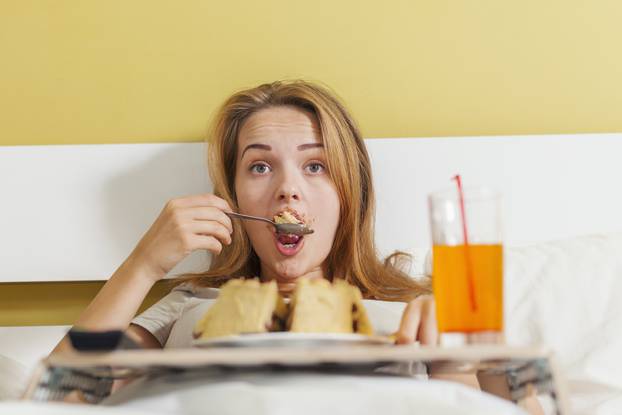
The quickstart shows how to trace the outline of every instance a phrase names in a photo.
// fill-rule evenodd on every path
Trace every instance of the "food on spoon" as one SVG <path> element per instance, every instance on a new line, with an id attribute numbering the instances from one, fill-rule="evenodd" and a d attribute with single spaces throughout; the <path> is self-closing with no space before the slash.
<path id="1" fill-rule="evenodd" d="M 306 234 L 310 234 L 314 232 L 308 225 L 306 222 L 298 212 L 288 207 L 281 211 L 277 214 L 273 216 L 273 221 L 278 225 L 290 225 L 288 224 L 299 225 L 295 227 L 298 228 L 295 233 L 290 233 L 277 227 L 277 234 L 280 235 L 296 236 L 295 240 L 291 241 L 282 241 L 283 244 L 293 243 L 295 244 L 302 235 Z M 299 232 L 302 230 L 302 233 Z"/>
<path id="2" fill-rule="evenodd" d="M 297 224 L 306 224 L 302 219 L 297 212 L 290 208 L 286 208 L 273 217 L 273 221 L 278 224 L 284 224 L 288 223 Z"/>

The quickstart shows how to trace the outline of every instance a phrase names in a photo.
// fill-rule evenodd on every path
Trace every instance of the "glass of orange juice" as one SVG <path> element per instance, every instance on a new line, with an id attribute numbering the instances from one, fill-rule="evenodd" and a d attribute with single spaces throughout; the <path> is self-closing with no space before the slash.
<path id="1" fill-rule="evenodd" d="M 433 193 L 429 197 L 429 208 L 433 246 L 432 267 L 432 283 L 436 306 L 436 314 L 441 344 L 452 344 L 456 339 L 460 343 L 498 343 L 503 341 L 503 266 L 501 198 L 497 192 L 484 187 L 462 188 L 458 178 L 458 187 Z"/>

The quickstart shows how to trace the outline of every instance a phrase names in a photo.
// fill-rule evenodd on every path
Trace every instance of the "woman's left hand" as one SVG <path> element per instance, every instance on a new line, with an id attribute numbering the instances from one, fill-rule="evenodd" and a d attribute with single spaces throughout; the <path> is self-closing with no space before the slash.
<path id="1" fill-rule="evenodd" d="M 408 344 L 418 341 L 423 345 L 436 345 L 438 341 L 438 333 L 435 312 L 435 304 L 433 295 L 422 295 L 408 303 L 403 313 L 399 329 L 395 334 L 397 344 Z"/>

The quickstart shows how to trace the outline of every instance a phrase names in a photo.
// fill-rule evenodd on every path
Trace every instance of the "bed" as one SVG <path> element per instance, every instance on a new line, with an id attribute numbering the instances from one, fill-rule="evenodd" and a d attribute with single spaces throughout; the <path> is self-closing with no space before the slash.
<path id="1" fill-rule="evenodd" d="M 469 184 L 486 184 L 503 192 L 505 260 L 505 318 L 508 343 L 515 345 L 545 344 L 556 352 L 569 390 L 573 414 L 622 413 L 622 335 L 622 307 L 616 296 L 622 291 L 622 196 L 618 181 L 622 174 L 622 134 L 589 134 L 581 135 L 366 139 L 371 156 L 377 195 L 377 243 L 382 255 L 397 249 L 413 253 L 412 274 L 424 273 L 429 243 L 426 195 L 450 185 L 450 178 L 458 172 Z M 204 145 L 200 143 L 0 147 L 0 190 L 3 196 L 3 213 L 0 217 L 2 262 L 0 290 L 8 284 L 105 280 L 128 253 L 169 198 L 210 190 L 204 164 Z M 0 326 L 0 398 L 17 397 L 24 378 L 65 332 L 68 326 L 24 326 Z M 5 401 L 0 406 L 15 413 L 40 413 L 42 407 L 54 412 L 55 406 Z M 171 274 L 200 269 L 210 258 L 197 252 L 174 269 Z M 441 393 L 455 387 L 441 384 L 436 393 L 429 389 L 423 394 Z M 32 235 L 37 235 L 37 246 L 46 249 L 33 249 Z M 360 385 L 356 390 L 372 390 L 371 386 Z"/>

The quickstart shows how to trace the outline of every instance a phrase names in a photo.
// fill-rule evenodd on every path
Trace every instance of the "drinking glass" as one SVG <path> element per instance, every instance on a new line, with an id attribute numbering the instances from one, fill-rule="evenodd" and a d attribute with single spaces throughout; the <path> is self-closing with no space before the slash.
<path id="1" fill-rule="evenodd" d="M 457 187 L 433 193 L 428 198 L 433 246 L 432 267 L 432 285 L 435 298 L 437 323 L 442 345 L 447 334 L 462 334 L 468 343 L 497 343 L 503 341 L 503 260 L 502 237 L 501 198 L 496 191 L 483 187 L 462 188 L 460 183 Z"/>

